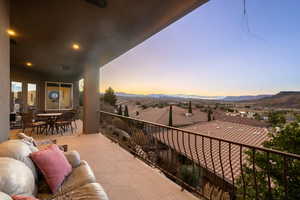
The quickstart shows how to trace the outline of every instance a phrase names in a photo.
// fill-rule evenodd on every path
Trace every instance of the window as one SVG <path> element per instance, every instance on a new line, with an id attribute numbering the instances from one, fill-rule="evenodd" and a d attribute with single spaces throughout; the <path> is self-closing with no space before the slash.
<path id="1" fill-rule="evenodd" d="M 73 108 L 73 84 L 69 83 L 48 82 L 46 82 L 46 83 L 46 102 L 45 107 L 46 105 L 46 110 L 69 110 Z"/>
<path id="2" fill-rule="evenodd" d="M 37 105 L 37 86 L 36 84 L 28 83 L 27 86 L 27 102 L 28 106 L 32 106 L 33 107 Z"/>
<path id="3" fill-rule="evenodd" d="M 22 96 L 22 82 L 16 82 L 12 81 L 11 84 L 11 112 L 13 112 L 18 113 L 22 111 L 22 103 L 23 105 Z"/>
<path id="4" fill-rule="evenodd" d="M 72 84 L 61 84 L 60 87 L 60 99 L 59 97 L 60 104 L 60 109 L 72 109 L 72 102 L 73 98 L 72 93 Z"/>

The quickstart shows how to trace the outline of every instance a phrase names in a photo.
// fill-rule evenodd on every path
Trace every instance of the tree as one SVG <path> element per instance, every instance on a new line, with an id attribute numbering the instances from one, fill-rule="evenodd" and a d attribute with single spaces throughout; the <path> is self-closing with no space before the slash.
<path id="1" fill-rule="evenodd" d="M 104 101 L 105 102 L 113 106 L 115 106 L 117 99 L 116 95 L 115 95 L 114 91 L 110 86 L 105 92 L 103 99 Z"/>
<path id="2" fill-rule="evenodd" d="M 118 110 L 118 115 L 123 115 L 122 106 L 123 105 L 119 105 Z"/>
<path id="3" fill-rule="evenodd" d="M 188 113 L 192 114 L 192 104 L 190 100 L 189 102 Z"/>
<path id="4" fill-rule="evenodd" d="M 172 105 L 170 105 L 169 112 L 169 124 L 167 125 L 172 126 L 173 126 L 172 112 Z"/>
<path id="5" fill-rule="evenodd" d="M 261 114 L 255 113 L 254 116 L 255 119 L 260 121 L 262 119 L 260 115 Z"/>
<path id="6" fill-rule="evenodd" d="M 296 120 L 300 122 L 300 114 L 294 114 L 296 119 Z"/>
<path id="7" fill-rule="evenodd" d="M 285 167 L 287 170 L 287 177 L 288 199 L 295 200 L 300 199 L 300 160 L 286 158 L 287 165 L 284 167 L 284 160 L 282 156 L 277 155 L 270 153 L 268 158 L 267 152 L 256 151 L 255 155 L 256 179 L 258 191 L 258 199 L 287 199 L 285 196 L 285 180 L 283 174 Z M 300 154 L 300 127 L 299 122 L 294 122 L 286 126 L 279 132 L 275 134 L 271 134 L 271 139 L 263 144 L 264 147 L 274 149 L 279 151 L 297 154 Z M 244 175 L 244 179 L 246 182 L 246 199 L 255 199 L 256 193 L 254 185 L 253 165 L 251 164 L 253 161 L 253 151 L 247 149 L 246 153 L 248 162 L 243 167 Z M 238 189 L 237 191 L 238 197 L 242 197 L 243 191 L 243 182 L 241 177 L 238 181 Z M 270 172 L 270 176 L 272 188 L 270 194 L 268 188 L 268 169 Z"/>
<path id="8" fill-rule="evenodd" d="M 212 111 L 210 107 L 208 110 L 208 121 L 212 121 Z"/>
<path id="9" fill-rule="evenodd" d="M 268 117 L 269 119 L 269 123 L 273 126 L 275 127 L 276 126 L 282 127 L 286 122 L 286 120 L 284 114 L 280 112 L 270 112 Z"/>
<path id="10" fill-rule="evenodd" d="M 215 109 L 216 111 L 219 107 L 219 103 L 216 103 L 215 106 L 214 110 Z"/>
<path id="11" fill-rule="evenodd" d="M 125 109 L 124 114 L 125 117 L 129 117 L 128 107 L 129 106 L 125 105 Z"/>

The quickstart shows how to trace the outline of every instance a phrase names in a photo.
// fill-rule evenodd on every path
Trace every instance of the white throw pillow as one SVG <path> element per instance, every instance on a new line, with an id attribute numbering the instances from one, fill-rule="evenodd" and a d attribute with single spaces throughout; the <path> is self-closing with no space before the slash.
<path id="1" fill-rule="evenodd" d="M 32 171 L 22 162 L 11 158 L 1 157 L 0 160 L 0 191 L 1 191 L 11 196 L 12 195 L 22 195 L 20 194 L 33 195 L 35 192 L 35 180 Z"/>
<path id="2" fill-rule="evenodd" d="M 12 198 L 8 195 L 2 192 L 0 192 L 0 199 L 3 200 L 12 200 Z"/>
<path id="3" fill-rule="evenodd" d="M 37 175 L 37 171 L 35 166 L 29 156 L 32 152 L 38 151 L 38 149 L 34 147 L 29 145 L 21 140 L 9 140 L 0 144 L 0 157 L 7 157 L 15 159 L 20 161 L 24 163 L 28 167 L 30 168 L 36 180 L 37 180 L 38 176 Z"/>

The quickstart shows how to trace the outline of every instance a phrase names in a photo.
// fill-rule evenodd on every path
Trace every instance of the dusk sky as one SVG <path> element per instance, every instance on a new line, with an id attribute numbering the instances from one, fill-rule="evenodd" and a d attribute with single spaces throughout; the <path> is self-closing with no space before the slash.
<path id="1" fill-rule="evenodd" d="M 102 68 L 100 74 L 100 83 L 101 93 L 110 85 L 115 91 L 139 94 L 161 93 L 166 94 L 190 94 L 210 96 L 216 96 L 270 94 L 285 90 L 300 90 L 300 0 L 247 0 L 247 7 L 248 17 L 243 16 L 243 0 L 212 0 L 184 17 Z"/>

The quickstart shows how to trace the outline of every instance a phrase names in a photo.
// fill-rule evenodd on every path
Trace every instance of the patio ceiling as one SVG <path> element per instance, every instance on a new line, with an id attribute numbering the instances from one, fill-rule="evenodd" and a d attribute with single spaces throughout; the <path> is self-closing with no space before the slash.
<path id="1" fill-rule="evenodd" d="M 59 75 L 73 77 L 80 77 L 83 67 L 87 63 L 97 63 L 102 66 L 139 44 L 149 37 L 158 32 L 168 25 L 209 0 L 108 0 L 106 8 L 101 8 L 88 3 L 84 0 L 28 0 L 24 1 L 16 0 L 11 0 L 10 15 L 10 20 L 11 28 L 18 34 L 14 37 L 16 44 L 11 49 L 11 62 L 14 68 L 27 68 L 30 70 L 40 72 L 51 75 Z M 80 50 L 74 50 L 71 46 L 75 43 L 80 46 Z M 31 62 L 33 66 L 30 67 L 26 66 L 26 62 Z"/>

